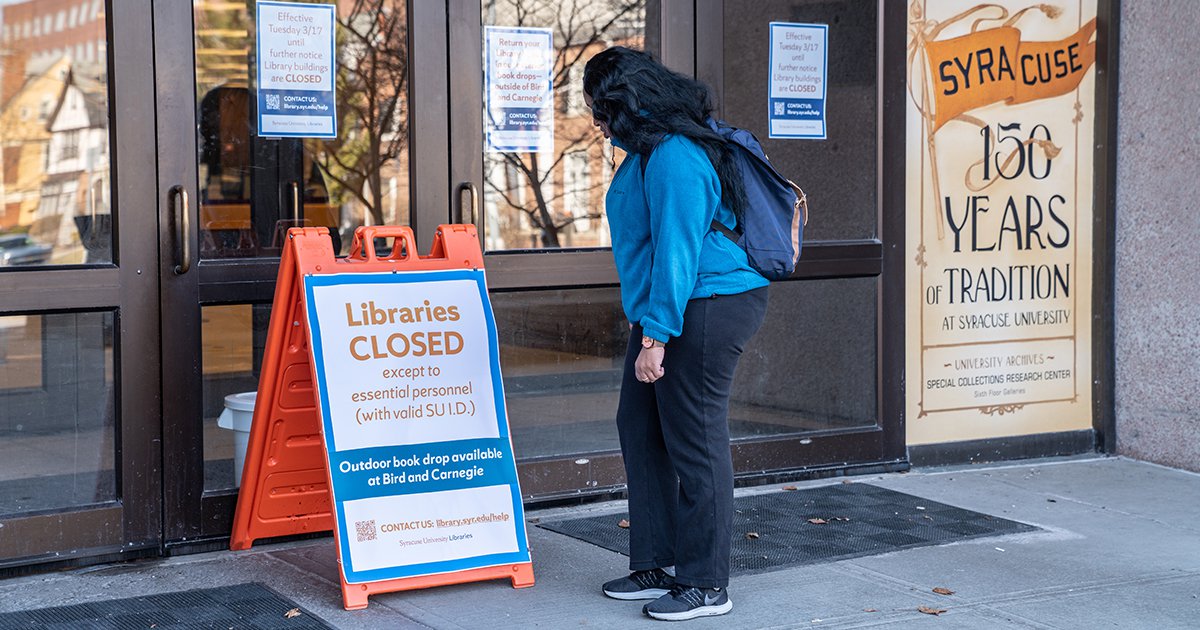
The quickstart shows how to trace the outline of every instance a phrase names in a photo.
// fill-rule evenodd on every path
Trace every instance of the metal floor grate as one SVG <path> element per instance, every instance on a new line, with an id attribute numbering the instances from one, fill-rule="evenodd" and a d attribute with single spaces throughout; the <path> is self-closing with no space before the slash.
<path id="1" fill-rule="evenodd" d="M 0 614 L 0 629 L 74 630 L 147 629 L 252 629 L 259 630 L 327 629 L 331 628 L 315 616 L 260 584 L 250 583 L 209 589 L 201 589 Z M 292 609 L 299 609 L 300 614 L 290 618 L 285 614 Z"/>
<path id="2" fill-rule="evenodd" d="M 744 575 L 788 567 L 866 556 L 968 539 L 1035 531 L 1037 527 L 940 503 L 864 483 L 852 483 L 735 498 L 732 549 L 732 575 Z M 628 530 L 618 527 L 618 521 L 629 518 L 627 512 L 586 518 L 541 522 L 538 527 L 573 537 L 628 556 Z M 825 519 L 826 524 L 812 524 L 809 519 Z"/>

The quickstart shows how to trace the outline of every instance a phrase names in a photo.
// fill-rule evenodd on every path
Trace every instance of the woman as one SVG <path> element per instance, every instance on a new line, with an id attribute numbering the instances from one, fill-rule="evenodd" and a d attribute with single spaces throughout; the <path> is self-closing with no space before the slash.
<path id="1" fill-rule="evenodd" d="M 584 76 L 585 99 L 605 137 L 629 154 L 611 180 L 606 203 L 623 304 L 631 329 L 617 418 L 628 483 L 630 519 L 630 575 L 605 583 L 604 594 L 619 599 L 655 599 L 642 610 L 656 619 L 679 620 L 726 613 L 733 607 L 728 592 L 732 519 L 733 475 L 727 417 L 730 388 L 741 351 L 762 323 L 767 303 L 767 281 L 749 266 L 745 250 L 710 226 L 714 220 L 735 228 L 746 204 L 743 185 L 727 144 L 705 124 L 711 111 L 707 86 L 665 68 L 646 53 L 615 46 L 596 55 L 587 64 Z"/>

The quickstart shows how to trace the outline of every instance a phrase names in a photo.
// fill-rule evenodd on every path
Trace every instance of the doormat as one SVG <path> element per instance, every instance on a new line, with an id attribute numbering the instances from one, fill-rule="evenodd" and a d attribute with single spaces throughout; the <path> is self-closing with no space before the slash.
<path id="1" fill-rule="evenodd" d="M 0 614 L 0 628 L 53 630 L 166 629 L 252 629 L 259 630 L 327 629 L 331 627 L 299 606 L 257 582 L 216 588 L 201 589 Z"/>
<path id="2" fill-rule="evenodd" d="M 864 483 L 852 483 L 773 493 L 736 497 L 734 503 L 731 573 L 735 575 L 745 575 L 794 566 L 827 562 L 984 537 L 1038 531 L 1037 527 L 940 503 Z M 538 523 L 538 527 L 579 539 L 628 556 L 629 533 L 618 524 L 629 517 L 627 512 L 600 516 Z"/>

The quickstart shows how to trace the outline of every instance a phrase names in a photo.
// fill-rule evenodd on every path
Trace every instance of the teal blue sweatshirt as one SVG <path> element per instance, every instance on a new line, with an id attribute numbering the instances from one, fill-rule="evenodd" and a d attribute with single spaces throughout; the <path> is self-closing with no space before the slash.
<path id="1" fill-rule="evenodd" d="M 664 342 L 681 334 L 686 303 L 689 299 L 736 294 L 768 285 L 768 281 L 750 267 L 744 250 L 724 235 L 710 228 L 714 217 L 726 226 L 736 228 L 735 214 L 721 202 L 721 183 L 703 148 L 683 136 L 668 136 L 653 150 L 645 167 L 644 181 L 640 162 L 645 156 L 630 153 L 614 175 L 605 202 L 625 312 L 630 322 L 640 323 L 645 335 Z"/>

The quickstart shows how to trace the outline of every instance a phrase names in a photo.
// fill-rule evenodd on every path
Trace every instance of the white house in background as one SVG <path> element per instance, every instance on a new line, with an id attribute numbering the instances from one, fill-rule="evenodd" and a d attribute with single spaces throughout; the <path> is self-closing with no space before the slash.
<path id="1" fill-rule="evenodd" d="M 85 77 L 82 65 L 73 64 L 71 72 L 67 75 L 62 93 L 48 123 L 50 135 L 44 181 L 35 223 L 42 239 L 60 247 L 80 244 L 81 237 L 76 217 L 89 217 L 83 221 L 89 225 L 103 225 L 103 230 L 107 232 L 111 217 L 110 204 L 110 158 L 108 150 L 108 112 L 105 86 L 97 80 Z M 104 248 L 109 246 L 104 235 Z M 94 251 L 91 259 L 97 259 Z"/>

